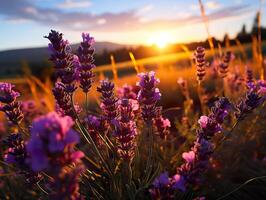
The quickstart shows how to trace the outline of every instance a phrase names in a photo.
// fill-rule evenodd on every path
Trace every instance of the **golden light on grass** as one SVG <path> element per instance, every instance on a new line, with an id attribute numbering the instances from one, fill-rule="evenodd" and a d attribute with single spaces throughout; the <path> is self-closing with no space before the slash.
<path id="1" fill-rule="evenodd" d="M 159 48 L 162 49 L 164 48 L 172 42 L 173 42 L 173 39 L 175 39 L 171 36 L 172 35 L 166 32 L 157 32 L 153 33 L 149 38 L 148 37 L 147 44 L 151 45 L 155 45 Z"/>

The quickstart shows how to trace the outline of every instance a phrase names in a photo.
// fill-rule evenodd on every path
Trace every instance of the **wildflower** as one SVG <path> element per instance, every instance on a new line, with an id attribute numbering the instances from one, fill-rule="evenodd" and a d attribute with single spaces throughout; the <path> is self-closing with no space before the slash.
<path id="1" fill-rule="evenodd" d="M 101 117 L 97 117 L 92 115 L 88 115 L 85 120 L 88 131 L 92 138 L 95 143 L 99 145 L 102 145 L 102 141 L 99 136 L 99 134 L 101 134 L 105 133 L 107 129 L 105 120 Z"/>
<path id="2" fill-rule="evenodd" d="M 140 81 L 136 83 L 140 88 L 137 98 L 140 104 L 142 112 L 142 116 L 145 122 L 151 122 L 154 117 L 156 117 L 156 105 L 158 101 L 161 97 L 161 94 L 159 90 L 156 86 L 160 82 L 158 78 L 155 77 L 155 72 L 152 71 L 148 73 L 141 73 L 137 75 L 140 77 Z"/>
<path id="3" fill-rule="evenodd" d="M 206 73 L 205 69 L 206 65 L 205 54 L 205 49 L 202 47 L 197 47 L 196 51 L 194 53 L 194 57 L 197 69 L 197 75 L 198 81 L 202 81 Z"/>
<path id="4" fill-rule="evenodd" d="M 133 106 L 132 105 L 131 101 L 127 99 L 123 99 L 122 101 L 121 99 L 119 106 L 119 110 L 120 116 L 115 124 L 114 123 L 115 127 L 114 135 L 116 138 L 118 142 L 118 152 L 123 159 L 129 161 L 131 161 L 134 155 L 135 151 L 136 144 L 135 139 L 137 132 L 136 124 L 134 120 Z"/>
<path id="5" fill-rule="evenodd" d="M 72 93 L 76 90 L 75 81 L 77 78 L 77 73 L 76 69 L 79 64 L 79 62 L 78 57 L 73 54 L 70 46 L 68 41 L 63 39 L 63 34 L 53 30 L 52 29 L 48 36 L 45 36 L 45 38 L 49 39 L 51 43 L 49 44 L 49 48 L 51 52 L 50 60 L 54 63 L 56 71 L 56 75 L 60 78 L 62 83 L 65 85 L 65 89 L 67 93 L 71 94 Z"/>
<path id="6" fill-rule="evenodd" d="M 209 159 L 213 152 L 213 146 L 209 140 L 217 133 L 221 130 L 221 125 L 228 114 L 228 110 L 230 107 L 230 102 L 225 98 L 220 98 L 215 104 L 213 108 L 211 109 L 211 113 L 207 116 L 201 116 L 200 121 L 199 119 L 200 128 L 197 132 L 197 138 L 193 146 L 189 152 L 185 152 L 181 155 L 185 161 L 178 169 L 178 173 L 174 176 L 179 177 L 179 187 L 176 188 L 181 191 L 185 191 L 188 184 L 198 184 L 202 182 L 200 177 L 202 173 L 206 170 L 209 164 Z"/>
<path id="7" fill-rule="evenodd" d="M 137 95 L 139 91 L 140 88 L 137 86 L 133 86 L 126 84 L 122 85 L 124 86 L 118 88 L 117 91 L 117 96 L 121 99 L 125 98 L 129 99 L 133 99 L 135 100 L 137 99 Z"/>
<path id="8" fill-rule="evenodd" d="M 250 89 L 247 93 L 245 97 L 241 99 L 241 100 L 236 106 L 236 110 L 235 115 L 237 119 L 241 120 L 245 118 L 247 114 L 251 113 L 253 110 L 263 103 L 265 99 L 261 97 L 259 92 L 258 91 L 254 89 Z"/>
<path id="9" fill-rule="evenodd" d="M 253 71 L 249 68 L 247 66 L 246 73 L 246 85 L 247 89 L 252 88 L 256 87 L 255 86 L 253 74 Z"/>
<path id="10" fill-rule="evenodd" d="M 105 119 L 110 122 L 116 119 L 118 115 L 117 109 L 118 107 L 118 100 L 114 93 L 114 84 L 111 82 L 107 80 L 102 80 L 101 83 L 100 87 L 97 88 L 97 91 L 101 93 L 101 98 L 102 102 L 100 106 L 102 108 Z"/>
<path id="11" fill-rule="evenodd" d="M 54 179 L 50 183 L 53 191 L 50 195 L 50 199 L 78 199 L 80 196 L 78 192 L 79 188 L 78 182 L 78 178 L 83 169 L 81 158 L 85 155 L 80 151 L 75 151 L 74 147 L 79 141 L 79 134 L 72 129 L 73 121 L 69 116 L 61 117 L 56 112 L 51 112 L 34 120 L 31 131 L 31 137 L 27 146 L 27 149 L 30 155 L 29 162 L 33 171 L 37 172 L 44 171 Z M 72 164 L 75 164 L 75 168 L 71 167 Z"/>
<path id="12" fill-rule="evenodd" d="M 191 163 L 194 161 L 195 157 L 195 152 L 194 151 L 190 151 L 188 152 L 184 152 L 182 155 L 182 157 L 186 162 Z"/>
<path id="13" fill-rule="evenodd" d="M 170 123 L 169 119 L 165 118 L 164 119 L 161 113 L 162 108 L 161 110 L 161 108 L 157 108 L 156 116 L 153 120 L 153 124 L 156 129 L 157 134 L 162 138 L 160 139 L 165 139 L 166 137 L 169 133 L 170 132 L 169 129 L 171 127 L 171 123 Z"/>
<path id="14" fill-rule="evenodd" d="M 15 134 L 11 134 L 3 141 L 4 145 L 8 147 L 8 148 L 7 152 L 4 157 L 6 162 L 10 164 L 14 164 L 18 169 L 20 174 L 24 175 L 27 184 L 33 185 L 42 179 L 41 175 L 31 170 L 26 161 L 27 157 L 28 157 L 25 144 L 21 134 L 19 133 L 13 133 Z"/>
<path id="15" fill-rule="evenodd" d="M 56 84 L 52 91 L 54 96 L 56 100 L 56 102 L 61 111 L 63 115 L 67 115 L 70 116 L 74 119 L 76 118 L 72 107 L 71 96 L 65 91 L 64 84 L 62 83 L 56 83 Z"/>
<path id="16" fill-rule="evenodd" d="M 4 112 L 7 117 L 11 122 L 15 124 L 19 124 L 21 122 L 23 118 L 23 114 L 21 110 L 21 102 L 15 100 L 21 95 L 17 92 L 13 90 L 14 86 L 12 84 L 8 83 L 4 83 L 0 82 L 0 111 Z M 2 106 L 1 104 L 2 102 Z"/>
<path id="17" fill-rule="evenodd" d="M 223 61 L 219 64 L 219 71 L 221 75 L 222 78 L 225 78 L 227 76 L 229 64 L 232 56 L 232 53 L 229 51 L 227 51 L 223 57 Z"/>
<path id="18" fill-rule="evenodd" d="M 27 148 L 31 156 L 30 162 L 33 170 L 36 171 L 53 168 L 61 163 L 70 163 L 75 162 L 76 158 L 75 157 L 76 153 L 73 148 L 73 145 L 79 142 L 79 138 L 78 133 L 71 129 L 73 122 L 71 118 L 67 116 L 61 118 L 56 112 L 52 112 L 44 116 L 35 119 L 32 125 L 31 133 L 31 137 L 29 142 Z M 52 157 L 55 156 L 55 158 Z"/>
<path id="19" fill-rule="evenodd" d="M 16 98 L 20 96 L 20 94 L 18 92 L 14 91 L 14 88 L 15 86 L 9 83 L 2 83 L 1 81 L 0 86 L 0 102 L 7 104 L 9 104 L 13 103 L 16 99 Z"/>
<path id="20" fill-rule="evenodd" d="M 95 68 L 95 65 L 93 64 L 94 60 L 93 56 L 94 52 L 94 49 L 91 47 L 94 43 L 94 38 L 92 37 L 90 37 L 90 35 L 86 33 L 82 33 L 82 36 L 83 40 L 80 44 L 79 48 L 78 49 L 78 54 L 77 54 L 79 59 L 78 74 L 80 83 L 80 87 L 83 91 L 84 93 L 88 93 L 88 92 L 92 85 L 93 80 L 92 79 L 95 75 L 92 71 L 93 68 Z"/>

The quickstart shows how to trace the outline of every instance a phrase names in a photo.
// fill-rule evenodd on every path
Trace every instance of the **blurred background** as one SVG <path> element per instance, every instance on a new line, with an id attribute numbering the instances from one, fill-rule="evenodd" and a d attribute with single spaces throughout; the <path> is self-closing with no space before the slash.
<path id="1" fill-rule="evenodd" d="M 182 58 L 188 62 L 191 58 L 188 52 L 199 45 L 209 48 L 210 37 L 214 48 L 223 47 L 227 45 L 239 47 L 247 51 L 247 56 L 251 56 L 252 49 L 250 45 L 254 39 L 252 35 L 257 35 L 259 26 L 262 40 L 266 39 L 266 28 L 265 1 L 253 0 L 189 0 L 185 1 L 177 0 L 139 0 L 131 1 L 125 0 L 121 1 L 103 0 L 10 0 L 8 1 L 0 1 L 0 21 L 1 25 L 0 42 L 0 79 L 12 79 L 30 72 L 41 79 L 52 74 L 52 66 L 48 60 L 47 39 L 42 37 L 48 34 L 51 28 L 64 33 L 65 38 L 69 40 L 75 50 L 80 41 L 82 32 L 89 32 L 96 39 L 95 50 L 96 48 L 95 62 L 97 66 L 97 70 L 101 71 L 108 76 L 108 72 L 111 68 L 111 59 L 117 64 L 118 74 L 123 75 L 133 63 L 124 61 L 139 60 L 138 64 L 146 67 L 163 64 L 167 62 L 174 66 L 182 67 Z"/>

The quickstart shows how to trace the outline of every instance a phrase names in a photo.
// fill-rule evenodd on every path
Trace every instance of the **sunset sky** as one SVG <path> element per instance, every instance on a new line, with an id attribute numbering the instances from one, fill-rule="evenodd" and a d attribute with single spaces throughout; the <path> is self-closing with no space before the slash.
<path id="1" fill-rule="evenodd" d="M 62 31 L 69 40 L 74 43 L 79 41 L 81 32 L 89 32 L 95 37 L 96 41 L 107 41 L 125 44 L 151 44 L 160 38 L 165 38 L 167 43 L 186 42 L 201 40 L 206 38 L 206 31 L 201 18 L 198 0 L 102 0 L 0 0 L 0 50 L 29 47 L 43 46 L 47 44 L 47 40 L 42 37 L 52 29 Z M 260 4 L 260 0 L 203 0 L 207 15 L 210 21 L 210 34 L 221 39 L 226 31 L 230 36 L 234 36 L 241 28 L 244 23 L 247 25 L 247 30 L 250 30 L 255 14 L 258 9 Z M 266 26 L 266 5 L 264 0 L 262 3 L 262 24 Z"/>

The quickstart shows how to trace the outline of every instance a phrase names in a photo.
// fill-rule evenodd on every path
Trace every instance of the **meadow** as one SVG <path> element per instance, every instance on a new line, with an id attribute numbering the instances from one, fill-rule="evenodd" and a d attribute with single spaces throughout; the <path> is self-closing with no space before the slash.
<path id="1" fill-rule="evenodd" d="M 266 89 L 263 54 L 258 43 L 245 46 L 228 47 L 206 50 L 200 46 L 193 52 L 174 54 L 139 60 L 135 59 L 131 52 L 131 62 L 118 63 L 112 58 L 112 65 L 98 67 L 93 64 L 94 51 L 93 46 L 94 40 L 89 34 L 83 33 L 80 45 L 76 50 L 71 50 L 68 43 L 61 33 L 52 30 L 47 36 L 49 42 L 50 60 L 54 66 L 54 73 L 58 79 L 54 84 L 48 76 L 43 82 L 28 72 L 23 79 L 7 80 L 0 83 L 1 121 L 1 154 L 0 195 L 1 199 L 152 199 L 265 199 L 266 193 L 265 183 L 266 179 L 265 129 L 266 119 L 265 111 Z"/>

